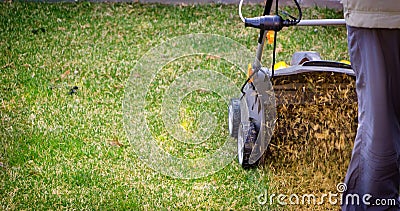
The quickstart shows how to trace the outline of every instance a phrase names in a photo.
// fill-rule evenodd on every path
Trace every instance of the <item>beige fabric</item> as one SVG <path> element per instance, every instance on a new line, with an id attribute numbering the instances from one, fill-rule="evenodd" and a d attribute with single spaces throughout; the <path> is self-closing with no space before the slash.
<path id="1" fill-rule="evenodd" d="M 347 25 L 355 27 L 370 28 L 400 28 L 400 0 L 342 0 L 343 5 L 344 9 L 344 16 L 346 20 Z"/>

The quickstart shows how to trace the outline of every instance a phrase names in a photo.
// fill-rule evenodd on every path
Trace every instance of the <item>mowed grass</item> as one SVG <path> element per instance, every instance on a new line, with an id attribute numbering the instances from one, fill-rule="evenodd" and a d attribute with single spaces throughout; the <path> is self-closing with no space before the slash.
<path id="1" fill-rule="evenodd" d="M 243 170 L 235 160 L 219 172 L 205 178 L 188 180 L 171 178 L 149 168 L 134 152 L 134 146 L 129 143 L 124 130 L 122 106 L 126 82 L 137 61 L 150 49 L 173 37 L 195 33 L 213 33 L 233 39 L 254 51 L 258 34 L 257 30 L 245 28 L 238 17 L 236 5 L 177 6 L 129 4 L 101 4 L 81 3 L 71 4 L 1 3 L 0 9 L 0 208 L 4 210 L 85 209 L 131 209 L 135 210 L 192 209 L 260 210 L 269 208 L 257 202 L 257 197 L 280 181 L 269 181 L 271 172 L 266 168 Z M 143 81 L 143 84 L 152 84 L 146 108 L 153 114 L 146 117 L 153 135 L 160 144 L 167 142 L 165 149 L 174 155 L 192 158 L 202 156 L 218 148 L 227 135 L 226 106 L 215 94 L 197 92 L 189 94 L 182 103 L 182 124 L 189 132 L 198 129 L 196 119 L 202 111 L 207 110 L 217 114 L 216 131 L 208 144 L 192 147 L 174 142 L 160 122 L 158 114 L 161 105 L 160 98 L 167 87 L 177 76 L 173 70 L 177 69 L 183 73 L 191 69 L 215 69 L 230 78 L 239 86 L 246 78 L 239 70 L 226 62 L 199 56 L 172 63 L 161 70 L 154 81 Z M 278 36 L 278 60 L 290 61 L 291 53 L 302 50 L 318 50 L 324 58 L 330 60 L 347 59 L 345 27 L 309 27 L 285 29 Z M 304 18 L 339 18 L 343 15 L 338 11 L 313 8 L 304 10 Z M 262 12 L 262 6 L 244 6 L 244 16 L 256 16 Z M 266 46 L 264 63 L 269 66 L 272 46 Z M 74 86 L 78 88 L 76 93 L 70 93 Z M 285 8 L 289 11 L 296 11 L 291 8 Z"/>

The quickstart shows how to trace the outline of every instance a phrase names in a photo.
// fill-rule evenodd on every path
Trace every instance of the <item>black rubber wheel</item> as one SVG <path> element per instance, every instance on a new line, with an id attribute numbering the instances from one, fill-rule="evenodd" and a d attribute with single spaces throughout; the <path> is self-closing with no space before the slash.
<path id="1" fill-rule="evenodd" d="M 245 127 L 247 126 L 240 125 L 239 129 L 237 142 L 238 144 L 238 161 L 241 166 L 246 169 L 248 169 L 254 167 L 258 165 L 258 161 L 252 164 L 249 163 L 251 154 L 253 150 L 253 148 L 256 142 L 258 133 L 257 131 L 254 123 L 250 121 L 249 126 Z"/>
<path id="2" fill-rule="evenodd" d="M 229 132 L 230 136 L 236 139 L 238 138 L 238 133 L 239 127 L 241 120 L 240 103 L 240 99 L 236 98 L 232 99 L 231 99 L 229 104 L 228 111 L 228 118 Z"/>

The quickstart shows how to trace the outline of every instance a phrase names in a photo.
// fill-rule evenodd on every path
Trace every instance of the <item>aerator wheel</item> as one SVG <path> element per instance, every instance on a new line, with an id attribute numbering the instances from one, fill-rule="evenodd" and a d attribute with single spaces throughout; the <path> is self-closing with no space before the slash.
<path id="1" fill-rule="evenodd" d="M 250 156 L 252 152 L 254 146 L 257 139 L 258 132 L 257 131 L 255 125 L 252 121 L 250 121 L 248 126 L 240 124 L 238 134 L 237 145 L 238 143 L 238 161 L 241 166 L 246 169 L 256 166 L 259 163 L 257 162 L 250 164 Z"/>
<path id="2" fill-rule="evenodd" d="M 240 100 L 237 98 L 235 98 L 230 100 L 228 111 L 228 120 L 229 132 L 230 136 L 236 139 L 238 138 L 238 132 L 241 119 L 240 104 Z"/>

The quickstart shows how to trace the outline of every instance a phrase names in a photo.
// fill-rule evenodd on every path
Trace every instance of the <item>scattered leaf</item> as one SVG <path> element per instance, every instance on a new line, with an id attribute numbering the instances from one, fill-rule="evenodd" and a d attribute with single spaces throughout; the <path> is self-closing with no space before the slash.
<path id="1" fill-rule="evenodd" d="M 70 70 L 65 71 L 62 75 L 61 73 L 61 79 L 63 79 L 67 77 L 70 73 Z"/>
<path id="2" fill-rule="evenodd" d="M 108 143 L 112 146 L 116 146 L 120 147 L 125 146 L 123 144 L 118 141 L 118 139 L 114 139 Z"/>

